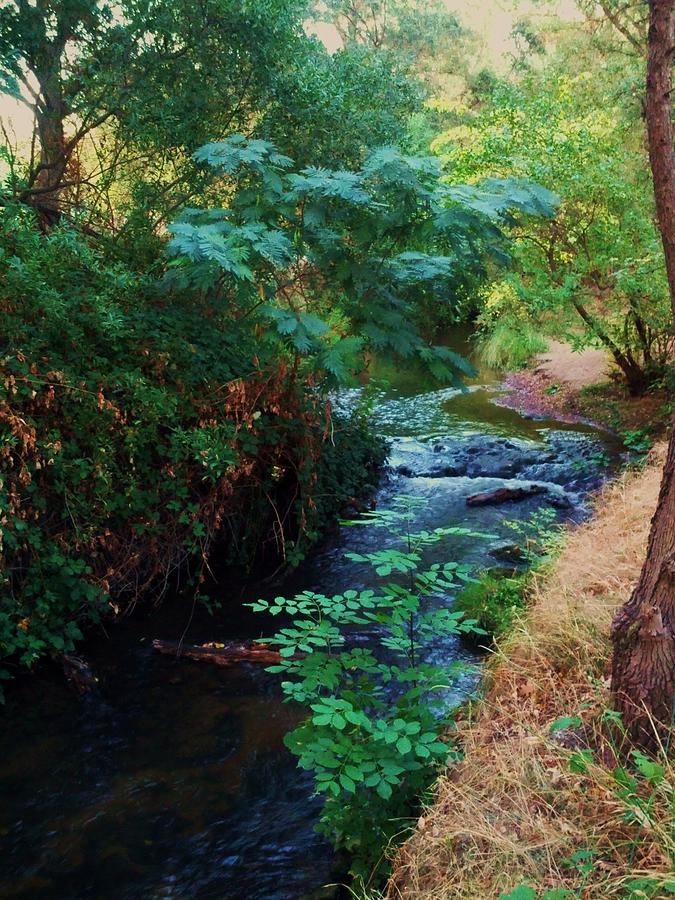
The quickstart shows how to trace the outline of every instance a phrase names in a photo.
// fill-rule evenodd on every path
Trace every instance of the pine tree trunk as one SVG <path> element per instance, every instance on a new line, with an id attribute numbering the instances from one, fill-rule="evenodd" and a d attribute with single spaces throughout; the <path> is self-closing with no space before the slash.
<path id="1" fill-rule="evenodd" d="M 652 520 L 646 559 L 637 585 L 629 601 L 617 614 L 611 628 L 614 648 L 612 682 L 616 705 L 633 740 L 651 750 L 666 740 L 672 721 L 675 684 L 675 428 L 671 435 L 657 509 Z M 675 37 L 675 0 L 649 0 L 650 14 L 646 94 L 646 115 L 650 162 L 652 170 L 658 222 L 663 244 L 675 326 L 675 149 L 673 143 L 672 108 L 672 65 Z"/>

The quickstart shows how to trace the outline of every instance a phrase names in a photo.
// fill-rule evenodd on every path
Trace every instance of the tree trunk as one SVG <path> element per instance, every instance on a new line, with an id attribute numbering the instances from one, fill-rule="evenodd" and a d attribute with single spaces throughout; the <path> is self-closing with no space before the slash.
<path id="1" fill-rule="evenodd" d="M 659 741 L 665 742 L 672 724 L 675 681 L 675 428 L 671 435 L 657 509 L 652 520 L 646 559 L 637 585 L 629 601 L 616 616 L 611 630 L 614 647 L 612 681 L 615 703 L 633 740 L 649 749 L 657 749 Z M 675 30 L 675 0 L 649 0 L 650 15 L 646 93 L 646 116 L 650 163 L 652 171 L 658 222 L 663 245 L 675 325 L 675 152 L 673 140 L 671 89 Z"/>
<path id="2" fill-rule="evenodd" d="M 40 145 L 40 158 L 31 192 L 34 205 L 43 213 L 57 217 L 59 213 L 61 188 L 66 162 L 64 126 L 63 121 L 63 105 L 58 87 L 49 84 L 43 92 L 44 108 L 37 114 L 37 120 Z"/>
<path id="3" fill-rule="evenodd" d="M 42 48 L 34 72 L 39 84 L 38 100 L 35 107 L 40 153 L 37 165 L 31 174 L 25 199 L 36 208 L 47 227 L 53 224 L 60 218 L 64 176 L 68 161 L 64 123 L 67 110 L 63 95 L 63 86 L 61 74 L 62 59 L 65 48 L 65 37 L 61 35 Z"/>
<path id="4" fill-rule="evenodd" d="M 252 642 L 237 642 L 231 641 L 201 645 L 184 645 L 180 642 L 155 639 L 152 643 L 153 648 L 161 653 L 178 657 L 184 657 L 199 661 L 205 661 L 228 667 L 243 662 L 255 663 L 265 665 L 279 664 L 283 659 L 279 652 L 273 649 L 267 644 Z"/>
<path id="5" fill-rule="evenodd" d="M 675 642 L 672 637 L 675 620 L 675 430 L 670 441 L 657 509 L 653 517 L 646 558 L 639 580 L 628 603 L 616 615 L 611 629 L 614 648 L 612 682 L 617 709 L 622 715 L 624 724 L 635 741 L 645 747 L 656 748 L 659 738 L 663 741 L 671 724 L 673 701 L 675 694 Z"/>
<path id="6" fill-rule="evenodd" d="M 596 317 L 592 316 L 578 299 L 573 299 L 572 303 L 576 310 L 591 332 L 596 335 L 611 354 L 617 366 L 624 376 L 630 396 L 640 396 L 645 393 L 649 385 L 647 373 L 635 360 L 630 352 L 624 353 L 609 336 Z"/>

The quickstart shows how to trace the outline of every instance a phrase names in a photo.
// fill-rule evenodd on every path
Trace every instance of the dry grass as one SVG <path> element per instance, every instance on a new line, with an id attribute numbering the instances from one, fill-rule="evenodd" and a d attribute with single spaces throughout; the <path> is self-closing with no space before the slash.
<path id="1" fill-rule="evenodd" d="M 530 616 L 497 651 L 488 671 L 491 685 L 474 721 L 463 723 L 464 761 L 439 782 L 435 804 L 424 813 L 412 838 L 399 853 L 388 897 L 433 900 L 495 898 L 521 884 L 533 885 L 541 897 L 549 889 L 567 889 L 574 898 L 666 896 L 665 882 L 673 864 L 672 800 L 675 774 L 666 762 L 666 776 L 658 786 L 640 777 L 637 789 L 622 793 L 614 771 L 618 764 L 601 717 L 609 705 L 607 670 L 610 622 L 617 604 L 627 597 L 640 571 L 651 516 L 656 505 L 663 455 L 658 451 L 645 471 L 625 475 L 599 497 L 595 518 L 569 534 L 561 554 L 551 571 L 538 577 Z M 656 892 L 635 895 L 626 887 L 633 879 L 653 875 Z M 552 734 L 551 724 L 562 716 L 581 716 L 582 724 Z M 588 873 L 579 872 L 584 860 L 569 862 L 579 851 L 593 850 L 593 863 Z M 585 772 L 571 770 L 584 747 L 594 750 Z"/>

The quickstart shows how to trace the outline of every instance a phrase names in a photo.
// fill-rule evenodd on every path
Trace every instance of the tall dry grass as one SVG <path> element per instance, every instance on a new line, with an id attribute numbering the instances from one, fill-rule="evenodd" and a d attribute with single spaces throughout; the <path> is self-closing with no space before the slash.
<path id="1" fill-rule="evenodd" d="M 536 578 L 531 613 L 496 651 L 489 667 L 489 688 L 473 720 L 462 724 L 465 759 L 438 783 L 435 803 L 421 816 L 415 833 L 399 853 L 387 897 L 432 900 L 496 898 L 522 884 L 532 885 L 540 898 L 550 889 L 570 890 L 566 896 L 586 898 L 664 896 L 673 865 L 673 768 L 665 762 L 666 776 L 657 781 L 638 777 L 634 791 L 621 785 L 622 773 L 604 712 L 611 706 L 608 689 L 609 627 L 615 608 L 628 596 L 638 576 L 657 499 L 664 452 L 656 451 L 646 469 L 623 476 L 599 496 L 594 519 L 569 533 L 557 562 Z M 561 717 L 578 717 L 582 722 L 551 732 L 551 725 Z M 640 879 L 647 885 L 643 894 L 630 892 Z"/>

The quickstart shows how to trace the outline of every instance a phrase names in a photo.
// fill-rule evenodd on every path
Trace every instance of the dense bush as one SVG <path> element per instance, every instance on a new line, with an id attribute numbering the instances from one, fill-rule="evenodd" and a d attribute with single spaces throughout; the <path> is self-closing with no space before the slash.
<path id="1" fill-rule="evenodd" d="M 515 575 L 510 577 L 497 573 L 486 571 L 477 581 L 464 587 L 457 598 L 457 608 L 463 611 L 467 617 L 476 621 L 483 630 L 493 637 L 508 633 L 517 615 L 526 609 L 528 580 L 527 574 Z"/>
<path id="2" fill-rule="evenodd" d="M 14 657 L 29 666 L 46 653 L 69 651 L 80 634 L 78 623 L 125 610 L 142 595 L 157 599 L 180 569 L 199 583 L 214 544 L 222 560 L 245 565 L 262 552 L 296 561 L 309 541 L 371 480 L 371 469 L 383 459 L 384 448 L 370 437 L 360 418 L 338 418 L 308 378 L 300 378 L 281 356 L 267 352 L 253 331 L 198 295 L 186 298 L 160 289 L 152 277 L 133 273 L 65 225 L 41 235 L 26 208 L 15 208 L 0 216 L 0 314 L 4 323 L 0 351 L 0 569 L 0 659 Z"/>

